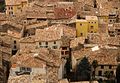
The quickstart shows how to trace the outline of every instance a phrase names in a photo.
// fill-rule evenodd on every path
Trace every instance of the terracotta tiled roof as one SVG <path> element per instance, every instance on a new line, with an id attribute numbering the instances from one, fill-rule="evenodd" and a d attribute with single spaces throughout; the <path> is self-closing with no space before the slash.
<path id="1" fill-rule="evenodd" d="M 120 39 L 117 37 L 107 37 L 106 39 L 106 43 L 109 45 L 118 45 L 119 47 L 120 43 Z"/>
<path id="2" fill-rule="evenodd" d="M 15 76 L 9 76 L 8 83 L 22 83 L 20 82 L 27 83 L 46 83 L 46 75 L 41 74 L 38 74 L 34 75 L 31 76 L 29 75 L 25 75 Z"/>
<path id="3" fill-rule="evenodd" d="M 47 76 L 48 78 L 46 79 L 50 81 L 50 82 L 52 81 L 54 83 L 59 83 L 57 82 L 58 80 L 58 72 L 59 68 L 62 63 L 60 56 L 61 55 L 61 51 L 59 50 L 55 50 L 45 48 L 41 48 L 37 49 L 29 51 L 29 50 L 26 52 L 21 52 L 23 53 L 18 52 L 16 55 L 11 58 L 11 60 L 12 64 L 16 64 L 14 63 L 19 64 L 14 66 L 18 66 L 33 67 L 43 67 L 46 63 L 47 69 L 48 67 L 47 72 Z M 38 75 L 34 75 L 36 76 L 33 76 L 32 81 L 36 83 L 40 82 L 41 83 L 43 82 L 44 83 L 43 80 L 47 78 L 46 77 L 43 78 Z M 40 78 L 41 78 L 41 80 L 36 80 Z M 27 83 L 29 83 L 28 81 Z"/>
<path id="4" fill-rule="evenodd" d="M 6 17 L 4 13 L 0 13 L 0 21 L 5 21 L 6 19 Z"/>
<path id="5" fill-rule="evenodd" d="M 74 38 L 74 39 L 70 41 L 70 48 L 72 48 L 76 47 L 80 44 L 84 44 L 85 40 L 85 37 L 77 37 L 79 38 Z"/>
<path id="6" fill-rule="evenodd" d="M 26 83 L 30 83 L 30 75 L 19 75 L 21 76 L 17 76 L 13 77 L 14 76 L 9 76 L 8 83 L 20 83 L 21 82 Z"/>
<path id="7" fill-rule="evenodd" d="M 16 53 L 18 54 L 11 57 L 11 62 L 14 64 L 18 64 L 18 65 L 22 63 L 22 62 L 26 60 L 30 57 L 32 57 L 32 53 Z"/>
<path id="8" fill-rule="evenodd" d="M 73 2 L 57 2 L 57 4 L 55 5 L 57 5 L 54 9 L 54 15 L 55 19 L 69 19 L 73 17 L 76 13 L 76 10 Z"/>
<path id="9" fill-rule="evenodd" d="M 48 21 L 40 21 L 42 22 L 37 22 L 30 24 L 29 23 L 26 27 L 26 29 L 36 28 L 46 26 L 48 25 Z"/>
<path id="10" fill-rule="evenodd" d="M 33 76 L 32 79 L 32 83 L 46 83 L 47 77 L 46 75 L 42 74 L 37 74 Z"/>
<path id="11" fill-rule="evenodd" d="M 86 16 L 86 20 L 98 20 L 97 16 Z"/>
<path id="12" fill-rule="evenodd" d="M 73 38 L 76 37 L 76 31 L 75 27 L 70 27 L 63 24 L 57 24 L 53 25 L 49 27 L 48 26 L 48 30 L 57 30 L 62 31 L 63 36 L 65 36 L 69 38 Z"/>
<path id="13" fill-rule="evenodd" d="M 95 44 L 108 45 L 113 45 L 117 46 L 120 45 L 119 41 L 120 43 L 119 38 L 120 37 L 107 37 L 107 35 L 101 34 L 95 33 L 97 34 L 90 34 L 88 35 L 89 41 L 91 44 Z"/>
<path id="14" fill-rule="evenodd" d="M 63 79 L 58 82 L 59 83 L 69 83 L 67 79 Z"/>
<path id="15" fill-rule="evenodd" d="M 35 36 L 30 36 L 28 37 L 22 38 L 20 39 L 20 43 L 34 43 L 35 41 Z"/>
<path id="16" fill-rule="evenodd" d="M 59 8 L 55 8 L 54 11 L 56 20 L 57 19 L 64 19 L 62 18 L 66 19 L 64 18 L 68 19 L 66 18 L 72 18 L 76 13 L 75 9 L 72 8 L 72 9 Z"/>
<path id="17" fill-rule="evenodd" d="M 17 66 L 22 67 L 31 67 L 29 68 L 39 67 L 43 68 L 43 65 L 44 67 L 46 63 L 36 58 L 33 57 L 38 54 L 32 53 L 23 53 L 20 55 L 21 54 L 13 56 L 11 59 L 13 66 L 15 63 L 17 68 Z"/>
<path id="18" fill-rule="evenodd" d="M 37 49 L 29 51 L 29 50 L 25 52 L 18 52 L 15 56 L 14 55 L 11 59 L 12 64 L 18 64 L 15 66 L 19 66 L 32 67 L 43 67 L 46 63 L 51 66 L 59 67 L 61 63 L 60 56 L 61 51 L 57 50 L 50 50 L 49 48 L 49 50 L 45 48 L 41 48 Z"/>
<path id="19" fill-rule="evenodd" d="M 74 56 L 76 60 L 77 59 L 81 59 L 86 56 L 87 56 L 90 62 L 92 63 L 93 60 L 97 60 L 98 62 L 98 64 L 109 65 L 117 65 L 116 56 L 117 58 L 118 50 L 114 49 L 112 49 L 100 48 L 100 50 L 94 51 L 93 51 L 90 49 L 85 49 L 74 51 L 72 51 L 72 56 Z"/>
<path id="20" fill-rule="evenodd" d="M 97 44 L 103 44 L 104 42 L 103 41 L 105 40 L 103 40 L 101 35 L 97 33 L 93 34 L 88 34 L 88 38 L 90 43 Z"/>
<path id="21" fill-rule="evenodd" d="M 112 2 L 100 1 L 98 5 L 99 5 L 99 13 L 100 13 L 100 15 L 105 15 L 105 16 L 108 16 L 110 14 L 110 12 L 112 12 L 115 9 L 115 3 L 113 1 Z M 118 3 L 116 2 L 116 3 Z M 117 4 L 116 5 L 117 5 Z"/>
<path id="22" fill-rule="evenodd" d="M 21 66 L 24 67 L 35 68 L 39 68 L 37 67 L 42 68 L 46 66 L 46 63 L 40 60 L 33 57 L 29 57 L 28 59 L 22 62 L 23 63 L 19 65 Z"/>
<path id="23" fill-rule="evenodd" d="M 65 47 L 70 45 L 70 38 L 66 37 L 68 36 L 63 36 L 61 39 L 62 43 L 61 47 L 62 45 L 64 47 L 65 45 Z"/>
<path id="24" fill-rule="evenodd" d="M 36 29 L 36 33 L 35 37 L 36 35 L 36 40 L 34 41 L 49 41 L 60 40 L 61 38 L 61 31 L 56 30 L 52 30 L 42 29 Z"/>
<path id="25" fill-rule="evenodd" d="M 34 5 L 30 7 L 27 7 L 26 12 L 27 18 L 47 18 L 46 13 L 46 8 L 45 7 L 41 7 L 36 5 Z"/>
<path id="26" fill-rule="evenodd" d="M 17 5 L 21 4 L 21 2 L 27 1 L 29 0 L 5 0 L 6 5 Z"/>
<path id="27" fill-rule="evenodd" d="M 0 47 L 0 52 L 4 52 L 3 53 L 4 56 L 4 53 L 10 55 L 11 55 L 12 52 L 11 51 L 12 49 L 8 47 L 2 47 L 4 46 Z"/>
<path id="28" fill-rule="evenodd" d="M 7 30 L 8 36 L 16 38 L 21 38 L 22 36 L 23 35 L 19 32 L 15 30 L 9 30 L 8 31 Z"/>
<path id="29" fill-rule="evenodd" d="M 1 32 L 0 37 L 0 41 L 1 39 L 4 43 L 9 44 L 11 44 L 12 38 L 5 33 L 4 35 L 4 33 L 2 34 Z"/>

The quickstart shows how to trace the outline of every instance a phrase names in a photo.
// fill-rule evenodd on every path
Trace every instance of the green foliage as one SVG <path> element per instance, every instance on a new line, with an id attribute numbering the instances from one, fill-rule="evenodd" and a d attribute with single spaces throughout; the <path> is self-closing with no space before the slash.
<path id="1" fill-rule="evenodd" d="M 94 68 L 94 72 L 95 72 L 97 67 L 98 67 L 98 61 L 96 60 L 95 59 L 92 63 L 92 67 Z M 93 81 L 95 78 L 95 73 L 93 73 L 92 75 Z"/>
<path id="2" fill-rule="evenodd" d="M 95 59 L 92 63 L 93 68 L 96 69 L 98 65 L 98 61 L 96 60 Z"/>
<path id="3" fill-rule="evenodd" d="M 0 12 L 3 12 L 5 9 L 5 3 L 4 2 L 0 2 Z"/>
<path id="4" fill-rule="evenodd" d="M 117 83 L 120 83 L 120 63 L 117 67 L 116 72 Z"/>
<path id="5" fill-rule="evenodd" d="M 106 78 L 107 76 L 108 80 L 110 78 L 113 76 L 111 72 L 110 71 L 106 71 L 104 74 Z"/>
<path id="6" fill-rule="evenodd" d="M 91 67 L 89 62 L 88 59 L 89 58 L 84 57 L 80 62 L 78 65 L 77 70 L 77 80 L 82 80 L 80 81 L 85 80 L 83 81 L 87 80 L 86 81 L 89 80 L 90 80 Z"/>

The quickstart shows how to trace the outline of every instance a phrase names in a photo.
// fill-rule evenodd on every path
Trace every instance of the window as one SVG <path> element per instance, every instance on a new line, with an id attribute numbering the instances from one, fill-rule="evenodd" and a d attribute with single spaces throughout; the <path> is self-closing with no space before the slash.
<path id="1" fill-rule="evenodd" d="M 56 44 L 56 41 L 54 41 L 54 44 Z"/>
<path id="2" fill-rule="evenodd" d="M 61 51 L 61 55 L 64 55 L 64 51 Z"/>
<path id="3" fill-rule="evenodd" d="M 44 43 L 47 45 L 48 45 L 48 42 Z"/>
<path id="4" fill-rule="evenodd" d="M 10 7 L 7 8 L 10 10 Z"/>
<path id="5" fill-rule="evenodd" d="M 93 31 L 90 32 L 93 33 Z"/>
<path id="6" fill-rule="evenodd" d="M 16 45 L 14 45 L 14 49 L 16 49 Z"/>
<path id="7" fill-rule="evenodd" d="M 9 11 L 9 16 L 11 14 Z"/>
<path id="8" fill-rule="evenodd" d="M 120 32 L 120 29 L 118 29 L 118 32 Z"/>
<path id="9" fill-rule="evenodd" d="M 67 50 L 67 47 L 62 47 L 62 50 Z"/>
<path id="10" fill-rule="evenodd" d="M 3 40 L 1 43 L 1 46 L 3 46 Z"/>
<path id="11" fill-rule="evenodd" d="M 13 12 L 9 12 L 9 15 L 13 15 Z"/>
<path id="12" fill-rule="evenodd" d="M 26 70 L 25 67 L 21 67 L 20 70 L 21 71 L 25 71 Z"/>
<path id="13" fill-rule="evenodd" d="M 112 22 L 112 20 L 109 21 Z"/>
<path id="14" fill-rule="evenodd" d="M 48 48 L 48 46 L 45 46 L 45 48 Z"/>
<path id="15" fill-rule="evenodd" d="M 104 69 L 104 67 L 105 66 L 101 65 L 101 69 Z"/>
<path id="16" fill-rule="evenodd" d="M 112 69 L 112 66 L 110 64 L 109 69 Z"/>
<path id="17" fill-rule="evenodd" d="M 13 10 L 13 7 L 11 7 L 11 10 Z"/>
<path id="18" fill-rule="evenodd" d="M 65 55 L 69 54 L 69 51 L 65 51 Z"/>
<path id="19" fill-rule="evenodd" d="M 16 41 L 14 39 L 14 44 L 16 44 Z"/>
<path id="20" fill-rule="evenodd" d="M 109 72 L 113 75 L 115 73 L 112 71 Z"/>
<path id="21" fill-rule="evenodd" d="M 31 68 L 24 67 L 20 67 L 20 71 L 29 72 L 31 72 Z"/>
<path id="22" fill-rule="evenodd" d="M 81 36 L 83 36 L 83 33 L 80 33 Z"/>
<path id="23" fill-rule="evenodd" d="M 13 12 L 10 13 L 13 15 Z"/>
<path id="24" fill-rule="evenodd" d="M 93 26 L 91 26 L 91 29 L 93 29 Z"/>
<path id="25" fill-rule="evenodd" d="M 39 45 L 41 45 L 41 42 L 39 42 Z"/>
<path id="26" fill-rule="evenodd" d="M 98 71 L 98 75 L 101 76 L 102 76 L 102 71 Z"/>
<path id="27" fill-rule="evenodd" d="M 53 46 L 53 49 L 57 49 L 57 46 Z"/>

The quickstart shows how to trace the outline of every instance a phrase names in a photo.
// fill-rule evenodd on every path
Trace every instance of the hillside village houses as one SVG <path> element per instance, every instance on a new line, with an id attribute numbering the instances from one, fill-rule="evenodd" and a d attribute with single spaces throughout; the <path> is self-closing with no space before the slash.
<path id="1" fill-rule="evenodd" d="M 87 57 L 91 65 L 94 60 L 97 60 L 98 65 L 95 71 L 92 71 L 93 74 L 95 74 L 95 78 L 99 81 L 99 79 L 106 80 L 105 73 L 109 71 L 115 78 L 116 74 L 116 69 L 119 61 L 119 51 L 120 41 L 119 37 L 120 13 L 119 0 L 79 0 L 71 1 L 67 2 L 66 0 L 26 0 L 5 0 L 6 4 L 6 13 L 0 13 L 0 71 L 1 77 L 0 81 L 7 83 L 22 83 L 83 83 L 81 82 L 75 82 L 78 80 L 73 79 L 77 76 L 76 71 L 78 67 L 78 63 L 85 57 Z M 94 82 L 97 83 L 97 81 Z"/>
<path id="2" fill-rule="evenodd" d="M 5 3 L 6 7 L 6 15 L 12 16 L 16 16 L 16 14 L 21 13 L 22 13 L 23 8 L 25 8 L 28 4 L 28 0 L 5 0 L 6 5 Z"/>

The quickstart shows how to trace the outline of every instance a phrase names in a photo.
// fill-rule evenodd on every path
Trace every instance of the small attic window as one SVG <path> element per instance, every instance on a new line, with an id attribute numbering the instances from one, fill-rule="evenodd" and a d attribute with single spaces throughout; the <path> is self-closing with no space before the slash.
<path id="1" fill-rule="evenodd" d="M 79 25 L 82 26 L 82 24 Z"/>

